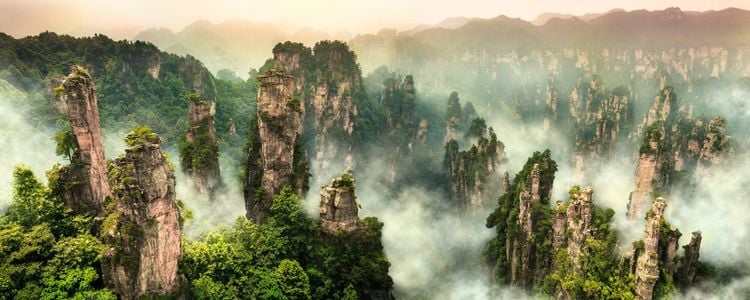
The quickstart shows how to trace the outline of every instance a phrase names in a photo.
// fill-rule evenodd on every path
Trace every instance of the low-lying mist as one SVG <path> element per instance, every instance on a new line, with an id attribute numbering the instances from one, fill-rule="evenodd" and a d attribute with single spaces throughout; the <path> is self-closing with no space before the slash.
<path id="1" fill-rule="evenodd" d="M 51 168 L 55 163 L 62 162 L 62 158 L 55 155 L 55 149 L 56 145 L 52 138 L 54 133 L 51 129 L 34 127 L 29 121 L 29 111 L 31 100 L 29 96 L 15 88 L 5 81 L 0 79 L 0 150 L 2 154 L 0 158 L 0 211 L 2 211 L 9 205 L 12 198 L 12 175 L 14 166 L 21 164 L 29 166 L 40 178 L 44 178 L 45 172 Z"/>

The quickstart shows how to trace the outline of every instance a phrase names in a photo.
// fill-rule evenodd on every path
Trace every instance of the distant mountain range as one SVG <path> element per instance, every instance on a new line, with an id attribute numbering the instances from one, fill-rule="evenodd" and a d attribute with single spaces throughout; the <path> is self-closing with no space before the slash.
<path id="1" fill-rule="evenodd" d="M 397 39 L 403 45 L 418 49 L 433 49 L 439 52 L 462 51 L 468 49 L 498 49 L 572 47 L 670 47 L 706 45 L 750 45 L 750 11 L 733 8 L 716 11 L 695 12 L 682 10 L 677 7 L 654 11 L 614 9 L 603 13 L 593 13 L 576 16 L 567 14 L 543 13 L 530 22 L 521 19 L 502 16 L 487 19 L 481 18 L 453 17 L 432 25 L 420 25 L 408 30 L 385 29 L 373 34 L 360 34 L 352 38 L 351 33 L 330 34 L 311 28 L 303 28 L 292 34 L 286 33 L 273 24 L 242 21 L 229 21 L 218 23 L 198 20 L 177 33 L 164 28 L 146 30 L 135 35 L 134 39 L 151 42 L 163 50 L 181 55 L 190 54 L 200 59 L 212 73 L 227 67 L 243 77 L 250 68 L 259 68 L 270 56 L 271 50 L 276 43 L 287 40 L 299 41 L 311 46 L 317 41 L 327 39 L 350 41 L 359 56 L 365 57 L 363 64 L 378 64 L 371 59 L 382 59 L 395 49 L 391 43 Z"/>

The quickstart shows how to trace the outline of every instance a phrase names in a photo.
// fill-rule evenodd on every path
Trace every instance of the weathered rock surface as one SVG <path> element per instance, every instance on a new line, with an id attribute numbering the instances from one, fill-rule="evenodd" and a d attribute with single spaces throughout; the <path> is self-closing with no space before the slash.
<path id="1" fill-rule="evenodd" d="M 109 174 L 113 189 L 114 207 L 103 223 L 101 235 L 106 247 L 102 259 L 102 272 L 105 285 L 114 291 L 123 299 L 138 299 L 151 296 L 180 296 L 180 277 L 178 273 L 178 261 L 181 256 L 181 233 L 180 214 L 175 197 L 175 184 L 174 171 L 160 149 L 158 136 L 149 131 L 131 132 L 126 139 L 129 145 L 125 153 L 114 161 Z"/>
<path id="2" fill-rule="evenodd" d="M 295 85 L 294 78 L 277 69 L 273 69 L 258 77 L 259 83 L 257 117 L 257 136 L 251 144 L 247 168 L 247 180 L 245 190 L 247 217 L 257 222 L 262 221 L 268 213 L 273 202 L 273 196 L 286 186 L 298 187 L 297 180 L 295 173 L 295 155 L 301 120 L 300 101 L 294 98 Z M 304 177 L 298 180 L 308 180 Z"/>
<path id="3" fill-rule="evenodd" d="M 320 206 L 320 221 L 323 230 L 330 234 L 336 234 L 339 232 L 351 232 L 356 230 L 359 226 L 358 205 L 356 201 L 355 190 L 355 182 L 350 171 L 340 177 L 336 178 L 328 185 L 322 187 L 320 193 L 321 197 Z"/>
<path id="4" fill-rule="evenodd" d="M 571 93 L 570 104 L 570 111 L 576 127 L 576 140 L 575 144 L 576 166 L 579 173 L 584 174 L 592 168 L 597 169 L 602 162 L 613 159 L 618 142 L 623 142 L 626 135 L 623 131 L 631 119 L 632 104 L 629 98 L 630 91 L 625 86 L 619 86 L 610 91 L 601 81 L 598 76 L 594 76 L 590 82 L 585 85 L 580 83 Z M 581 100 L 578 95 L 578 90 L 587 90 Z"/>
<path id="5" fill-rule="evenodd" d="M 312 50 L 300 43 L 287 42 L 278 44 L 273 49 L 274 57 L 273 66 L 294 77 L 294 95 L 301 104 L 299 109 L 302 115 L 302 124 L 299 129 L 302 139 L 307 146 L 306 153 L 307 157 L 315 158 L 316 164 L 312 169 L 318 178 L 330 178 L 342 168 L 349 169 L 355 165 L 352 148 L 353 144 L 354 118 L 358 113 L 356 101 L 363 97 L 361 73 L 354 54 L 345 43 L 334 41 L 323 41 L 316 44 Z"/>
<path id="6" fill-rule="evenodd" d="M 566 213 L 567 225 L 567 230 L 569 233 L 567 240 L 568 259 L 575 270 L 579 270 L 581 266 L 579 261 L 583 251 L 587 238 L 590 234 L 590 230 L 592 219 L 593 204 L 592 199 L 593 190 L 590 186 L 581 190 L 574 188 L 571 194 Z"/>
<path id="7" fill-rule="evenodd" d="M 504 244 L 508 271 L 508 283 L 526 288 L 530 288 L 541 283 L 552 269 L 552 252 L 541 251 L 539 241 L 531 237 L 543 234 L 553 235 L 552 231 L 544 233 L 539 232 L 538 221 L 542 207 L 549 204 L 556 165 L 554 161 L 549 157 L 549 151 L 543 154 L 535 153 L 534 160 L 528 162 L 521 174 L 523 178 L 515 177 L 514 182 L 522 185 L 519 193 L 512 193 L 503 197 L 510 201 L 517 201 L 518 212 L 516 216 L 509 215 L 510 220 L 516 219 L 512 226 L 516 228 L 508 234 Z"/>
<path id="8" fill-rule="evenodd" d="M 188 119 L 189 127 L 185 137 L 184 143 L 181 147 L 180 151 L 182 163 L 181 164 L 182 170 L 191 177 L 195 187 L 198 191 L 205 194 L 212 195 L 218 189 L 221 184 L 220 171 L 218 157 L 219 153 L 218 148 L 218 144 L 214 119 L 215 113 L 215 102 L 201 99 L 199 94 L 193 94 L 188 102 Z"/>
<path id="9" fill-rule="evenodd" d="M 446 145 L 445 164 L 448 170 L 451 181 L 451 198 L 454 203 L 461 207 L 470 207 L 476 211 L 485 205 L 485 202 L 489 199 L 497 196 L 496 192 L 490 192 L 487 188 L 487 184 L 493 180 L 498 180 L 495 176 L 497 170 L 505 159 L 504 146 L 498 139 L 492 128 L 489 128 L 488 137 L 482 136 L 478 139 L 477 144 L 471 146 L 470 150 L 460 151 L 458 142 L 454 140 L 450 140 Z"/>
<path id="10" fill-rule="evenodd" d="M 647 130 L 643 145 L 641 148 L 635 174 L 635 190 L 631 193 L 629 202 L 627 215 L 631 220 L 643 216 L 645 206 L 651 198 L 656 189 L 664 186 L 663 173 L 664 158 L 663 151 L 664 143 L 663 138 L 664 134 L 661 122 L 650 126 Z"/>
<path id="11" fill-rule="evenodd" d="M 101 214 L 105 198 L 110 195 L 110 187 L 107 177 L 106 160 L 103 147 L 98 108 L 98 102 L 94 82 L 87 70 L 80 66 L 74 66 L 68 76 L 62 80 L 62 92 L 57 99 L 62 103 L 56 106 L 65 112 L 69 118 L 76 145 L 70 164 L 61 170 L 61 181 L 65 187 L 63 198 L 67 206 L 79 213 Z"/>
<path id="12" fill-rule="evenodd" d="M 683 279 L 683 284 L 690 284 L 695 281 L 698 270 L 700 245 L 702 240 L 702 236 L 700 231 L 696 231 L 692 233 L 691 240 L 688 245 L 683 246 L 684 250 L 684 256 L 682 259 L 679 270 L 682 281 Z"/>
<path id="13" fill-rule="evenodd" d="M 639 299 L 649 300 L 653 298 L 653 291 L 660 274 L 659 265 L 660 258 L 659 254 L 659 242 L 661 238 L 661 232 L 663 220 L 663 215 L 666 204 L 663 198 L 657 198 L 654 202 L 651 210 L 646 220 L 646 225 L 645 236 L 643 240 L 643 250 L 638 254 L 635 272 L 636 282 L 636 293 Z"/>
<path id="14" fill-rule="evenodd" d="M 354 160 L 352 150 L 352 133 L 354 129 L 354 118 L 358 113 L 354 98 L 362 93 L 361 74 L 355 59 L 355 54 L 344 44 L 340 42 L 320 42 L 314 48 L 314 55 L 319 67 L 316 71 L 317 82 L 316 93 L 312 102 L 315 119 L 315 155 L 318 165 L 315 169 L 318 175 L 327 178 L 340 171 L 334 168 L 334 164 L 342 164 L 344 169 L 350 169 L 354 167 Z"/>

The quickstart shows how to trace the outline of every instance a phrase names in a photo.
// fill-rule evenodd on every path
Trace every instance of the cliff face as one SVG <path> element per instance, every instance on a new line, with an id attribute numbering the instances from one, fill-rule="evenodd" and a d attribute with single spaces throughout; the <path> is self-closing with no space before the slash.
<path id="1" fill-rule="evenodd" d="M 581 269 L 580 261 L 586 240 L 590 233 L 590 229 L 592 222 L 593 205 L 592 200 L 593 188 L 587 187 L 582 190 L 574 188 L 571 192 L 571 196 L 566 213 L 567 229 L 569 232 L 567 239 L 567 243 L 568 258 L 575 271 Z"/>
<path id="2" fill-rule="evenodd" d="M 491 242 L 487 252 L 497 280 L 502 283 L 515 285 L 529 289 L 543 281 L 546 276 L 552 269 L 552 254 L 551 247 L 547 252 L 545 244 L 553 245 L 552 225 L 555 221 L 546 222 L 540 219 L 542 215 L 554 215 L 549 205 L 552 182 L 557 169 L 556 164 L 551 158 L 549 150 L 543 153 L 535 152 L 533 157 L 529 158 L 524 167 L 513 180 L 513 186 L 500 198 L 499 207 L 487 218 L 487 227 L 495 227 L 497 231 L 497 237 Z M 561 239 L 557 239 L 557 244 L 562 243 Z M 562 220 L 558 223 L 566 223 Z"/>
<path id="3" fill-rule="evenodd" d="M 711 167 L 716 164 L 722 164 L 731 153 L 730 137 L 726 133 L 724 118 L 716 117 L 707 122 L 703 119 L 692 117 L 689 108 L 684 105 L 679 105 L 677 98 L 671 87 L 666 86 L 659 92 L 642 124 L 644 138 L 639 153 L 636 175 L 635 189 L 631 196 L 628 208 L 628 217 L 632 219 L 643 216 L 643 207 L 655 192 L 667 193 L 676 185 L 688 186 L 697 179 L 711 174 Z"/>
<path id="4" fill-rule="evenodd" d="M 180 150 L 182 170 L 191 177 L 197 190 L 202 193 L 211 195 L 217 190 L 221 183 L 218 155 L 218 145 L 215 125 L 214 121 L 215 109 L 215 102 L 202 100 L 198 94 L 192 94 L 188 102 L 188 119 L 189 127 Z"/>
<path id="5" fill-rule="evenodd" d="M 294 77 L 294 95 L 301 103 L 302 124 L 299 131 L 306 146 L 306 156 L 315 158 L 318 164 L 313 168 L 319 178 L 328 178 L 341 171 L 334 169 L 342 166 L 347 170 L 354 166 L 352 144 L 354 125 L 354 117 L 358 114 L 356 102 L 364 96 L 361 75 L 354 53 L 350 51 L 346 44 L 335 41 L 323 41 L 316 44 L 312 50 L 302 44 L 289 42 L 277 44 L 273 51 L 274 53 L 273 67 L 282 70 Z"/>
<path id="6" fill-rule="evenodd" d="M 339 232 L 351 232 L 356 230 L 359 226 L 358 207 L 355 194 L 355 183 L 350 171 L 340 177 L 336 178 L 328 185 L 322 187 L 320 193 L 321 197 L 320 206 L 320 220 L 323 231 L 333 235 Z"/>
<path id="7" fill-rule="evenodd" d="M 631 259 L 631 270 L 636 280 L 636 293 L 639 298 L 649 300 L 657 297 L 659 290 L 665 290 L 665 286 L 673 288 L 677 284 L 684 286 L 692 284 L 696 278 L 701 237 L 700 232 L 694 232 L 690 243 L 684 246 L 685 251 L 683 258 L 677 255 L 681 234 L 678 228 L 671 228 L 664 218 L 664 212 L 666 205 L 664 198 L 659 197 L 654 201 L 651 209 L 646 217 L 646 228 L 643 240 L 637 243 Z"/>
<path id="8" fill-rule="evenodd" d="M 498 180 L 494 176 L 498 168 L 505 158 L 504 146 L 497 138 L 492 128 L 490 128 L 486 138 L 483 133 L 474 146 L 473 144 L 469 150 L 461 151 L 457 140 L 450 140 L 446 145 L 445 161 L 444 161 L 450 177 L 451 191 L 451 198 L 454 203 L 460 207 L 470 207 L 476 211 L 485 205 L 487 200 L 492 197 L 496 196 L 495 192 L 490 192 L 487 188 L 487 184 L 493 180 Z"/>
<path id="9" fill-rule="evenodd" d="M 352 133 L 354 129 L 354 118 L 357 114 L 357 109 L 354 101 L 354 97 L 360 96 L 363 91 L 361 84 L 362 79 L 359 68 L 356 62 L 354 53 L 350 51 L 346 45 L 340 42 L 320 42 L 314 46 L 314 56 L 319 66 L 316 72 L 317 81 L 316 92 L 313 102 L 315 121 L 315 146 L 317 166 L 315 171 L 323 178 L 327 178 L 341 170 L 334 170 L 332 164 L 342 163 L 345 169 L 351 169 L 354 165 L 354 159 L 352 155 Z"/>
<path id="10" fill-rule="evenodd" d="M 274 196 L 285 186 L 290 185 L 294 187 L 298 186 L 295 175 L 295 153 L 299 153 L 297 149 L 297 140 L 301 123 L 300 101 L 294 97 L 294 78 L 274 69 L 258 77 L 259 83 L 257 117 L 257 136 L 251 146 L 247 169 L 247 180 L 245 192 L 247 216 L 257 222 L 262 221 L 269 212 Z"/>
<path id="11" fill-rule="evenodd" d="M 643 241 L 644 249 L 638 254 L 635 272 L 636 280 L 636 292 L 639 298 L 648 300 L 652 299 L 654 287 L 659 277 L 659 242 L 661 238 L 661 232 L 663 220 L 663 215 L 666 205 L 663 198 L 657 198 L 654 202 L 651 210 L 647 219 L 645 234 Z"/>
<path id="12" fill-rule="evenodd" d="M 178 269 L 178 261 L 181 255 L 181 235 L 180 214 L 175 197 L 175 186 L 174 171 L 160 149 L 158 136 L 149 130 L 137 129 L 126 136 L 127 147 L 125 154 L 115 160 L 110 170 L 109 175 L 113 189 L 114 208 L 110 211 L 102 226 L 102 239 L 106 246 L 102 259 L 102 270 L 104 283 L 124 299 L 137 299 L 150 296 L 177 296 L 180 292 Z"/>
<path id="13" fill-rule="evenodd" d="M 602 161 L 613 159 L 618 142 L 621 142 L 626 135 L 624 131 L 631 118 L 632 103 L 629 99 L 629 90 L 623 86 L 619 86 L 612 90 L 606 88 L 599 77 L 595 76 L 587 86 L 581 84 L 571 92 L 570 107 L 571 116 L 575 123 L 576 130 L 575 157 L 578 172 L 583 173 L 592 167 L 598 167 Z M 586 90 L 585 97 L 579 100 L 578 95 L 578 89 Z"/>
<path id="14" fill-rule="evenodd" d="M 695 171 L 695 176 L 703 176 L 710 175 L 710 168 L 714 165 L 720 164 L 724 162 L 726 158 L 731 152 L 729 138 L 726 133 L 726 122 L 723 118 L 715 117 L 709 121 L 706 134 L 699 151 L 697 165 Z"/>
<path id="15" fill-rule="evenodd" d="M 700 245 L 702 240 L 702 236 L 700 231 L 696 231 L 692 233 L 691 241 L 687 245 L 683 246 L 684 250 L 684 256 L 682 259 L 679 271 L 684 284 L 690 284 L 694 282 L 698 271 Z"/>
<path id="16" fill-rule="evenodd" d="M 70 74 L 61 81 L 62 92 L 58 98 L 61 104 L 56 106 L 67 114 L 69 118 L 76 145 L 71 160 L 71 164 L 61 169 L 61 181 L 65 187 L 63 198 L 67 205 L 78 213 L 92 213 L 96 215 L 102 213 L 104 199 L 110 194 L 110 187 L 107 177 L 107 172 L 98 111 L 98 102 L 93 80 L 87 70 L 80 66 L 73 66 Z"/>
<path id="17" fill-rule="evenodd" d="M 416 103 L 416 94 L 413 77 L 409 75 L 404 77 L 392 75 L 391 77 L 385 79 L 381 85 L 381 96 L 379 100 L 386 112 L 386 120 L 385 133 L 389 142 L 393 146 L 388 149 L 387 158 L 388 172 L 386 180 L 388 184 L 393 185 L 397 182 L 402 181 L 401 174 L 398 172 L 400 168 L 412 162 L 410 154 L 414 151 L 414 147 L 424 145 L 428 127 L 428 121 L 418 119 L 415 109 Z"/>
<path id="18" fill-rule="evenodd" d="M 664 161 L 664 135 L 662 122 L 650 126 L 645 133 L 644 143 L 641 147 L 635 175 L 635 190 L 631 193 L 628 205 L 628 211 L 627 215 L 631 220 L 643 216 L 645 206 L 657 188 L 663 188 L 665 185 L 663 178 Z"/>

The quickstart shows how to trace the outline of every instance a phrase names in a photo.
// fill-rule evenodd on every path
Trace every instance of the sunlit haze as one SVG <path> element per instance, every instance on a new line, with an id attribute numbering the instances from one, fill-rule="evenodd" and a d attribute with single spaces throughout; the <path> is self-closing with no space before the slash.
<path id="1" fill-rule="evenodd" d="M 628 10 L 643 9 L 653 10 L 676 6 L 684 10 L 715 10 L 731 7 L 750 9 L 750 1 L 740 0 L 697 1 L 691 0 L 639 0 L 633 1 L 591 0 L 534 0 L 526 1 L 492 0 L 441 1 L 419 0 L 408 1 L 392 0 L 295 0 L 249 1 L 216 0 L 212 1 L 144 0 L 121 1 L 103 0 L 58 1 L 52 0 L 29 0 L 25 1 L 1 0 L 0 5 L 0 31 L 16 36 L 32 35 L 46 30 L 79 34 L 89 34 L 100 31 L 104 31 L 127 37 L 145 28 L 164 27 L 177 31 L 197 20 L 220 22 L 228 20 L 244 20 L 254 22 L 270 22 L 287 31 L 294 31 L 307 26 L 333 34 L 344 31 L 354 33 L 374 32 L 385 27 L 407 29 L 420 24 L 434 24 L 446 18 L 459 16 L 488 18 L 503 15 L 520 18 L 530 21 L 542 13 L 548 12 L 578 15 L 588 13 L 604 12 L 614 8 L 620 8 Z"/>

